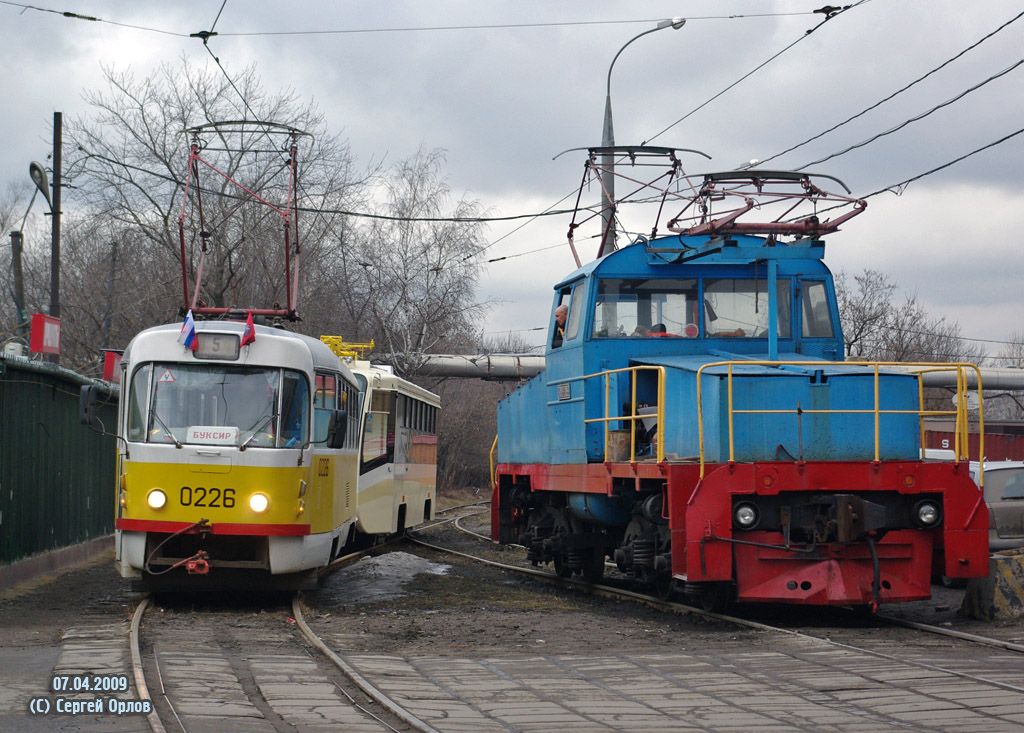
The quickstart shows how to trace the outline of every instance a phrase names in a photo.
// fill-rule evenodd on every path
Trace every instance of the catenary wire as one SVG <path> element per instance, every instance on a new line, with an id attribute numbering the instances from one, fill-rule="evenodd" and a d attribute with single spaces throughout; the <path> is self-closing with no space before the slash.
<path id="1" fill-rule="evenodd" d="M 795 170 L 801 170 L 843 155 L 872 143 L 883 137 L 890 135 L 902 129 L 915 122 L 922 120 L 939 110 L 951 105 L 991 82 L 1004 76 L 1024 64 L 1024 57 L 1007 68 L 968 88 L 951 98 L 922 113 L 908 119 L 898 125 L 839 151 L 805 164 Z"/>
<path id="2" fill-rule="evenodd" d="M 771 156 L 759 160 L 759 165 L 763 165 L 768 162 L 791 152 L 832 132 L 877 108 L 931 76 L 976 48 L 1024 16 L 1024 10 L 1014 17 L 955 55 L 891 94 L 831 127 L 793 146 Z"/>
<path id="3" fill-rule="evenodd" d="M 732 89 L 763 68 L 790 50 L 808 37 L 830 20 L 871 0 L 861 0 L 855 3 L 844 7 L 831 14 L 827 14 L 822 21 L 766 60 L 684 115 L 660 131 L 643 141 L 640 145 L 646 145 L 656 139 Z"/>
<path id="4" fill-rule="evenodd" d="M 659 22 L 663 18 L 649 19 L 586 21 L 561 21 L 538 23 L 521 23 L 407 27 L 386 27 L 326 30 L 219 32 L 213 30 L 224 8 L 223 4 L 210 30 L 195 34 L 185 33 L 109 20 L 89 15 L 4 0 L 0 0 L 0 4 L 28 10 L 59 15 L 71 19 L 87 21 L 184 38 L 206 36 L 239 37 L 331 35 L 352 34 L 492 30 L 527 28 L 540 28 L 606 25 L 630 25 Z M 781 12 L 749 13 L 687 17 L 687 20 L 732 20 L 810 15 L 815 11 L 785 11 Z"/>
<path id="5" fill-rule="evenodd" d="M 136 30 L 185 38 L 189 37 L 187 33 L 182 33 L 156 28 L 108 20 L 78 13 L 13 2 L 9 0 L 0 0 L 0 4 L 20 8 L 24 11 L 29 10 L 59 15 L 71 19 L 88 21 Z"/>

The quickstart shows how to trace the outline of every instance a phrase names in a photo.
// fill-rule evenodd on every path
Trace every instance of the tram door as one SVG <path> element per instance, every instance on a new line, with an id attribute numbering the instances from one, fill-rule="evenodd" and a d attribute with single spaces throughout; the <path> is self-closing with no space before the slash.
<path id="1" fill-rule="evenodd" d="M 396 396 L 393 391 L 373 389 L 370 393 L 369 408 L 364 418 L 359 487 L 359 520 L 361 531 L 374 534 L 395 532 L 398 507 L 401 502 L 401 480 L 395 469 L 395 430 L 397 414 Z"/>

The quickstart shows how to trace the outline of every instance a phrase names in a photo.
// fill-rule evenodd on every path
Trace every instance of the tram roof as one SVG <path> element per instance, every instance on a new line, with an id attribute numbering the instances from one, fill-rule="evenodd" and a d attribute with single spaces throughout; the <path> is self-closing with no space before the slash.
<path id="1" fill-rule="evenodd" d="M 261 338 L 276 344 L 278 349 L 287 349 L 286 344 L 302 344 L 314 367 L 341 372 L 351 383 L 356 384 L 351 371 L 326 345 L 319 340 L 305 335 L 277 328 L 256 324 L 255 329 L 256 343 L 260 343 Z M 130 342 L 123 355 L 123 360 L 128 364 L 133 358 L 133 352 L 143 350 L 148 358 L 182 360 L 185 353 L 184 347 L 176 342 L 183 325 L 179 322 L 152 327 L 139 332 Z M 196 321 L 196 332 L 226 333 L 242 335 L 247 327 L 244 321 L 217 321 Z M 244 349 L 237 361 L 210 361 L 195 359 L 197 363 L 215 363 L 229 365 L 253 365 Z M 268 363 L 274 366 L 292 366 L 292 364 L 279 363 L 272 357 L 268 359 L 260 359 L 259 363 Z M 173 343 L 168 338 L 169 334 L 174 336 Z"/>

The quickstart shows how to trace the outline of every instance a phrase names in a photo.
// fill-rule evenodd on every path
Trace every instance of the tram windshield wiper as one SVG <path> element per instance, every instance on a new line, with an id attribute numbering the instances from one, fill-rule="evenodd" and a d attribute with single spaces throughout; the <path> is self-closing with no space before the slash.
<path id="1" fill-rule="evenodd" d="M 251 428 L 248 430 L 252 430 L 252 434 L 239 446 L 239 450 L 243 451 L 254 441 L 256 437 L 268 424 L 275 423 L 278 416 L 276 412 L 262 418 L 255 424 L 255 429 Z"/>
<path id="2" fill-rule="evenodd" d="M 170 428 L 166 424 L 159 416 L 155 408 L 152 412 L 152 416 L 155 421 L 158 422 L 161 427 L 171 439 L 174 443 L 177 449 L 181 449 L 182 445 L 174 435 Z"/>

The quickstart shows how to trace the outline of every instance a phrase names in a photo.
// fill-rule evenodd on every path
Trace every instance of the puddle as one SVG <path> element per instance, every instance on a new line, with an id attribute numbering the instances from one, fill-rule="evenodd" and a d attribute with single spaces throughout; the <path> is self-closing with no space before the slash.
<path id="1" fill-rule="evenodd" d="M 326 581 L 318 593 L 322 600 L 346 604 L 373 603 L 398 598 L 405 595 L 403 586 L 419 574 L 445 575 L 451 569 L 450 565 L 436 563 L 406 552 L 397 551 L 375 557 L 365 558 L 350 566 L 333 573 Z"/>

